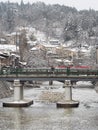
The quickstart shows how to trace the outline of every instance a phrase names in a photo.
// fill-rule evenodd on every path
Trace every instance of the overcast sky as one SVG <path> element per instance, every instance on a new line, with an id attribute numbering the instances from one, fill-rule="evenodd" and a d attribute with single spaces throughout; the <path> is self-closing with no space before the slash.
<path id="1" fill-rule="evenodd" d="M 39 1 L 41 1 L 47 4 L 57 4 L 57 3 L 61 5 L 64 5 L 74 7 L 79 10 L 86 9 L 91 9 L 89 8 L 93 9 L 98 10 L 98 0 L 23 0 L 25 4 L 26 3 L 29 1 L 31 3 Z M 8 0 L 11 2 L 19 2 L 22 0 Z M 9 1 L 7 0 L 0 0 L 1 1 L 6 2 L 4 1 Z"/>

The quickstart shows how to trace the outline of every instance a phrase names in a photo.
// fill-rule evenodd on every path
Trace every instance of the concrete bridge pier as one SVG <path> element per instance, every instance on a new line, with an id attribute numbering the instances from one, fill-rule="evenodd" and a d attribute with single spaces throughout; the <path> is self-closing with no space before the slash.
<path id="1" fill-rule="evenodd" d="M 75 83 L 78 81 L 71 81 L 71 85 L 73 86 L 77 84 Z"/>
<path id="2" fill-rule="evenodd" d="M 98 82 L 96 82 L 95 85 L 95 90 L 97 94 L 98 92 Z"/>
<path id="3" fill-rule="evenodd" d="M 49 83 L 49 85 L 53 85 L 53 80 L 50 80 Z"/>
<path id="4" fill-rule="evenodd" d="M 14 101 L 10 102 L 3 103 L 3 107 L 26 107 L 32 104 L 33 104 L 33 100 L 25 99 L 24 100 L 23 90 L 23 86 L 24 85 L 20 84 L 20 80 L 16 79 L 14 81 L 13 87 L 14 85 Z"/>
<path id="5" fill-rule="evenodd" d="M 14 80 L 14 85 L 13 83 L 14 89 L 14 101 L 18 101 L 23 100 L 23 86 L 24 85 L 20 84 L 19 80 Z"/>
<path id="6" fill-rule="evenodd" d="M 66 83 L 66 80 L 64 84 L 65 88 L 65 100 L 67 101 L 71 101 L 72 99 L 72 88 L 70 82 L 71 81 L 67 81 Z"/>
<path id="7" fill-rule="evenodd" d="M 69 80 L 65 81 L 64 85 L 65 91 L 65 96 L 63 100 L 62 98 L 62 101 L 56 103 L 58 104 L 56 104 L 58 108 L 65 108 L 78 107 L 79 103 L 80 102 L 72 100 L 72 88 L 71 83 Z"/>

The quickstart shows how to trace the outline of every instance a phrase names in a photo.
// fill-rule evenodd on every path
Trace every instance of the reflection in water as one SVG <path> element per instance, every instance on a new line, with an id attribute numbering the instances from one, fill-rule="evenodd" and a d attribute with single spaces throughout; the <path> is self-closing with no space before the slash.
<path id="1" fill-rule="evenodd" d="M 21 113 L 20 115 L 21 111 L 21 108 L 15 108 L 13 109 L 14 117 L 13 115 L 14 125 L 14 129 L 17 130 L 21 130 Z"/>
<path id="2" fill-rule="evenodd" d="M 70 108 L 69 109 L 65 109 L 64 112 L 64 116 L 68 115 L 66 116 L 71 115 L 72 115 L 72 114 L 74 111 L 74 109 Z"/>

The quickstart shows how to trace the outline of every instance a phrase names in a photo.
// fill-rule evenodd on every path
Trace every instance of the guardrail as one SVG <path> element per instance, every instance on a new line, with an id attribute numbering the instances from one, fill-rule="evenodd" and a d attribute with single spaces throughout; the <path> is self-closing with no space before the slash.
<path id="1" fill-rule="evenodd" d="M 57 75 L 68 75 L 66 76 L 74 75 L 72 76 L 84 75 L 89 76 L 90 75 L 94 76 L 98 76 L 98 70 L 94 70 L 84 69 L 72 69 L 68 68 L 62 69 L 56 69 L 52 70 L 49 68 L 44 68 L 46 69 L 42 68 L 28 68 L 30 69 L 24 68 L 4 68 L 0 70 L 0 75 L 3 75 L 1 76 L 6 75 L 6 76 L 9 75 L 14 75 L 12 74 L 17 75 L 31 75 L 29 74 L 37 75 L 41 75 L 39 74 L 44 75 L 48 75 L 52 74 Z"/>

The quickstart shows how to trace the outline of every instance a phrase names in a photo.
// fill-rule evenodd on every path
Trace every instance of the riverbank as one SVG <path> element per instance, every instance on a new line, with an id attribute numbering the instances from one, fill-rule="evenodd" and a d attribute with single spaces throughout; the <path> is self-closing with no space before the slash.
<path id="1" fill-rule="evenodd" d="M 0 81 L 0 99 L 4 98 L 9 97 L 13 94 L 12 84 L 8 82 L 2 81 Z"/>

